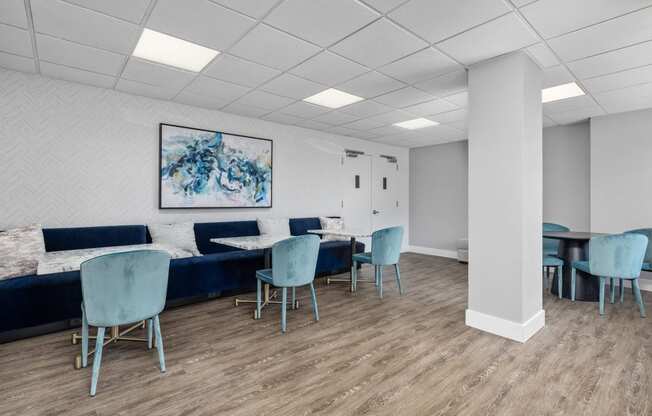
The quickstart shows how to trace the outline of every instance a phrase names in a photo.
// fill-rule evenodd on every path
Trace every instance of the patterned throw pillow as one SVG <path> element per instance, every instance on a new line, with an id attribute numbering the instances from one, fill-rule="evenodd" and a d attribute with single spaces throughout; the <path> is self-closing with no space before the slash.
<path id="1" fill-rule="evenodd" d="M 322 230 L 329 230 L 340 231 L 344 230 L 344 221 L 340 218 L 319 217 L 320 222 Z M 323 237 L 323 241 L 347 241 L 350 239 L 347 237 L 325 234 Z"/>
<path id="2" fill-rule="evenodd" d="M 289 226 L 289 218 L 257 218 L 257 224 L 259 229 L 260 235 L 288 236 L 292 235 L 291 234 Z"/>
<path id="3" fill-rule="evenodd" d="M 25 227 L 13 229 L 0 233 L 0 280 L 21 276 L 36 274 L 39 259 L 41 255 L 45 253 L 45 246 L 41 225 L 31 225 Z"/>
<path id="4" fill-rule="evenodd" d="M 148 224 L 148 228 L 153 244 L 158 244 L 177 248 L 191 252 L 193 255 L 197 256 L 201 255 L 197 247 L 194 229 L 194 223 L 190 222 L 183 222 L 185 223 L 167 224 Z"/>

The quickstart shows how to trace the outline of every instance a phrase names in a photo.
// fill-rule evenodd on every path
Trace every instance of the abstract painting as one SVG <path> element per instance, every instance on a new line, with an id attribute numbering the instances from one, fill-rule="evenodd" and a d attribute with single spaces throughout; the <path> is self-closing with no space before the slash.
<path id="1" fill-rule="evenodd" d="M 272 206 L 272 140 L 160 123 L 160 166 L 159 205 L 160 209 L 181 208 L 268 208 Z"/>

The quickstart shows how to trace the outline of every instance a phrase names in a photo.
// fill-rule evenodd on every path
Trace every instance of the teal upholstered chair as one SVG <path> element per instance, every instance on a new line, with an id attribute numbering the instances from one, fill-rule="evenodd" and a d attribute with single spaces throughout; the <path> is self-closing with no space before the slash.
<path id="1" fill-rule="evenodd" d="M 142 250 L 104 255 L 83 262 L 80 268 L 83 300 L 82 305 L 82 368 L 87 366 L 89 326 L 97 327 L 96 345 L 93 364 L 90 394 L 95 396 L 101 362 L 105 331 L 106 328 L 129 324 L 148 320 L 148 348 L 151 348 L 151 329 L 153 325 L 156 335 L 156 344 L 161 372 L 165 372 L 165 360 L 159 320 L 159 315 L 164 308 L 167 290 L 170 256 L 164 251 Z"/>
<path id="2" fill-rule="evenodd" d="M 256 271 L 257 283 L 256 314 L 260 318 L 262 304 L 261 299 L 261 282 L 267 283 L 282 289 L 281 318 L 281 332 L 286 333 L 287 288 L 292 288 L 292 305 L 296 305 L 296 287 L 309 285 L 311 293 L 314 319 L 319 320 L 318 306 L 313 282 L 314 280 L 320 243 L 319 237 L 315 235 L 302 235 L 277 242 L 272 247 L 272 268 Z"/>
<path id="3" fill-rule="evenodd" d="M 647 271 L 652 271 L 652 244 L 648 244 L 644 258 L 642 266 L 642 270 Z M 645 235 L 648 239 L 648 241 L 652 240 L 652 228 L 645 228 L 641 229 L 637 229 L 628 231 L 625 233 L 633 233 Z"/>
<path id="4" fill-rule="evenodd" d="M 559 240 L 553 239 L 543 238 L 543 256 L 559 256 L 558 249 L 559 251 Z M 557 231 L 560 232 L 567 231 L 571 230 L 567 227 L 559 224 L 551 223 L 545 223 L 545 221 L 542 225 L 543 232 L 553 232 Z"/>
<path id="5" fill-rule="evenodd" d="M 633 233 L 595 237 L 589 241 L 589 260 L 572 262 L 571 287 L 571 299 L 575 301 L 575 290 L 576 268 L 599 278 L 600 282 L 599 305 L 600 314 L 604 315 L 604 295 L 606 279 L 610 277 L 611 295 L 611 303 L 615 302 L 615 279 L 630 280 L 640 311 L 641 317 L 645 317 L 645 310 L 641 295 L 638 281 L 644 256 L 648 245 L 648 238 L 644 235 Z M 621 303 L 622 301 L 622 283 L 621 285 Z"/>
<path id="6" fill-rule="evenodd" d="M 379 297 L 383 298 L 382 273 L 383 266 L 394 265 L 399 293 L 403 295 L 403 290 L 401 284 L 399 264 L 400 254 L 403 238 L 403 226 L 382 229 L 372 233 L 372 245 L 371 252 L 357 254 L 353 256 L 352 275 L 354 292 L 357 288 L 357 267 L 358 263 L 368 263 L 374 266 L 376 288 L 378 288 Z"/>
<path id="7" fill-rule="evenodd" d="M 555 275 L 557 278 L 558 292 L 558 296 L 560 300 L 562 297 L 562 281 L 564 261 L 558 257 L 552 256 L 543 256 L 543 260 L 542 263 L 545 271 L 546 270 L 551 267 L 555 269 Z M 544 270 L 546 285 L 548 279 L 548 275 Z"/>

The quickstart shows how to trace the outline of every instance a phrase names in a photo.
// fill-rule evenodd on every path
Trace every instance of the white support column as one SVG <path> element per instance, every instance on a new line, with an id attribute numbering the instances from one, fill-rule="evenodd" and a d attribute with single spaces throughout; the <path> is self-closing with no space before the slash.
<path id="1" fill-rule="evenodd" d="M 516 52 L 473 65 L 469 71 L 469 293 L 466 324 L 473 327 L 523 343 L 545 325 L 545 313 L 542 308 L 542 244 L 541 235 L 542 213 L 542 135 L 541 70 L 525 53 Z"/>

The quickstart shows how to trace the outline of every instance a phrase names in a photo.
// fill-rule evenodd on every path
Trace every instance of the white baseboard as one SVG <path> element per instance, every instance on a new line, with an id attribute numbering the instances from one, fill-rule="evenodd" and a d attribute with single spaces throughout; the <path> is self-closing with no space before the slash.
<path id="1" fill-rule="evenodd" d="M 506 338 L 523 343 L 538 331 L 545 326 L 545 311 L 542 309 L 527 321 L 523 323 L 519 323 L 468 309 L 466 311 L 466 325 L 490 333 Z"/>
<path id="2" fill-rule="evenodd" d="M 457 259 L 457 252 L 454 250 L 448 250 L 431 248 L 427 247 L 417 246 L 408 246 L 406 251 L 422 254 L 443 257 L 452 258 Z"/>

